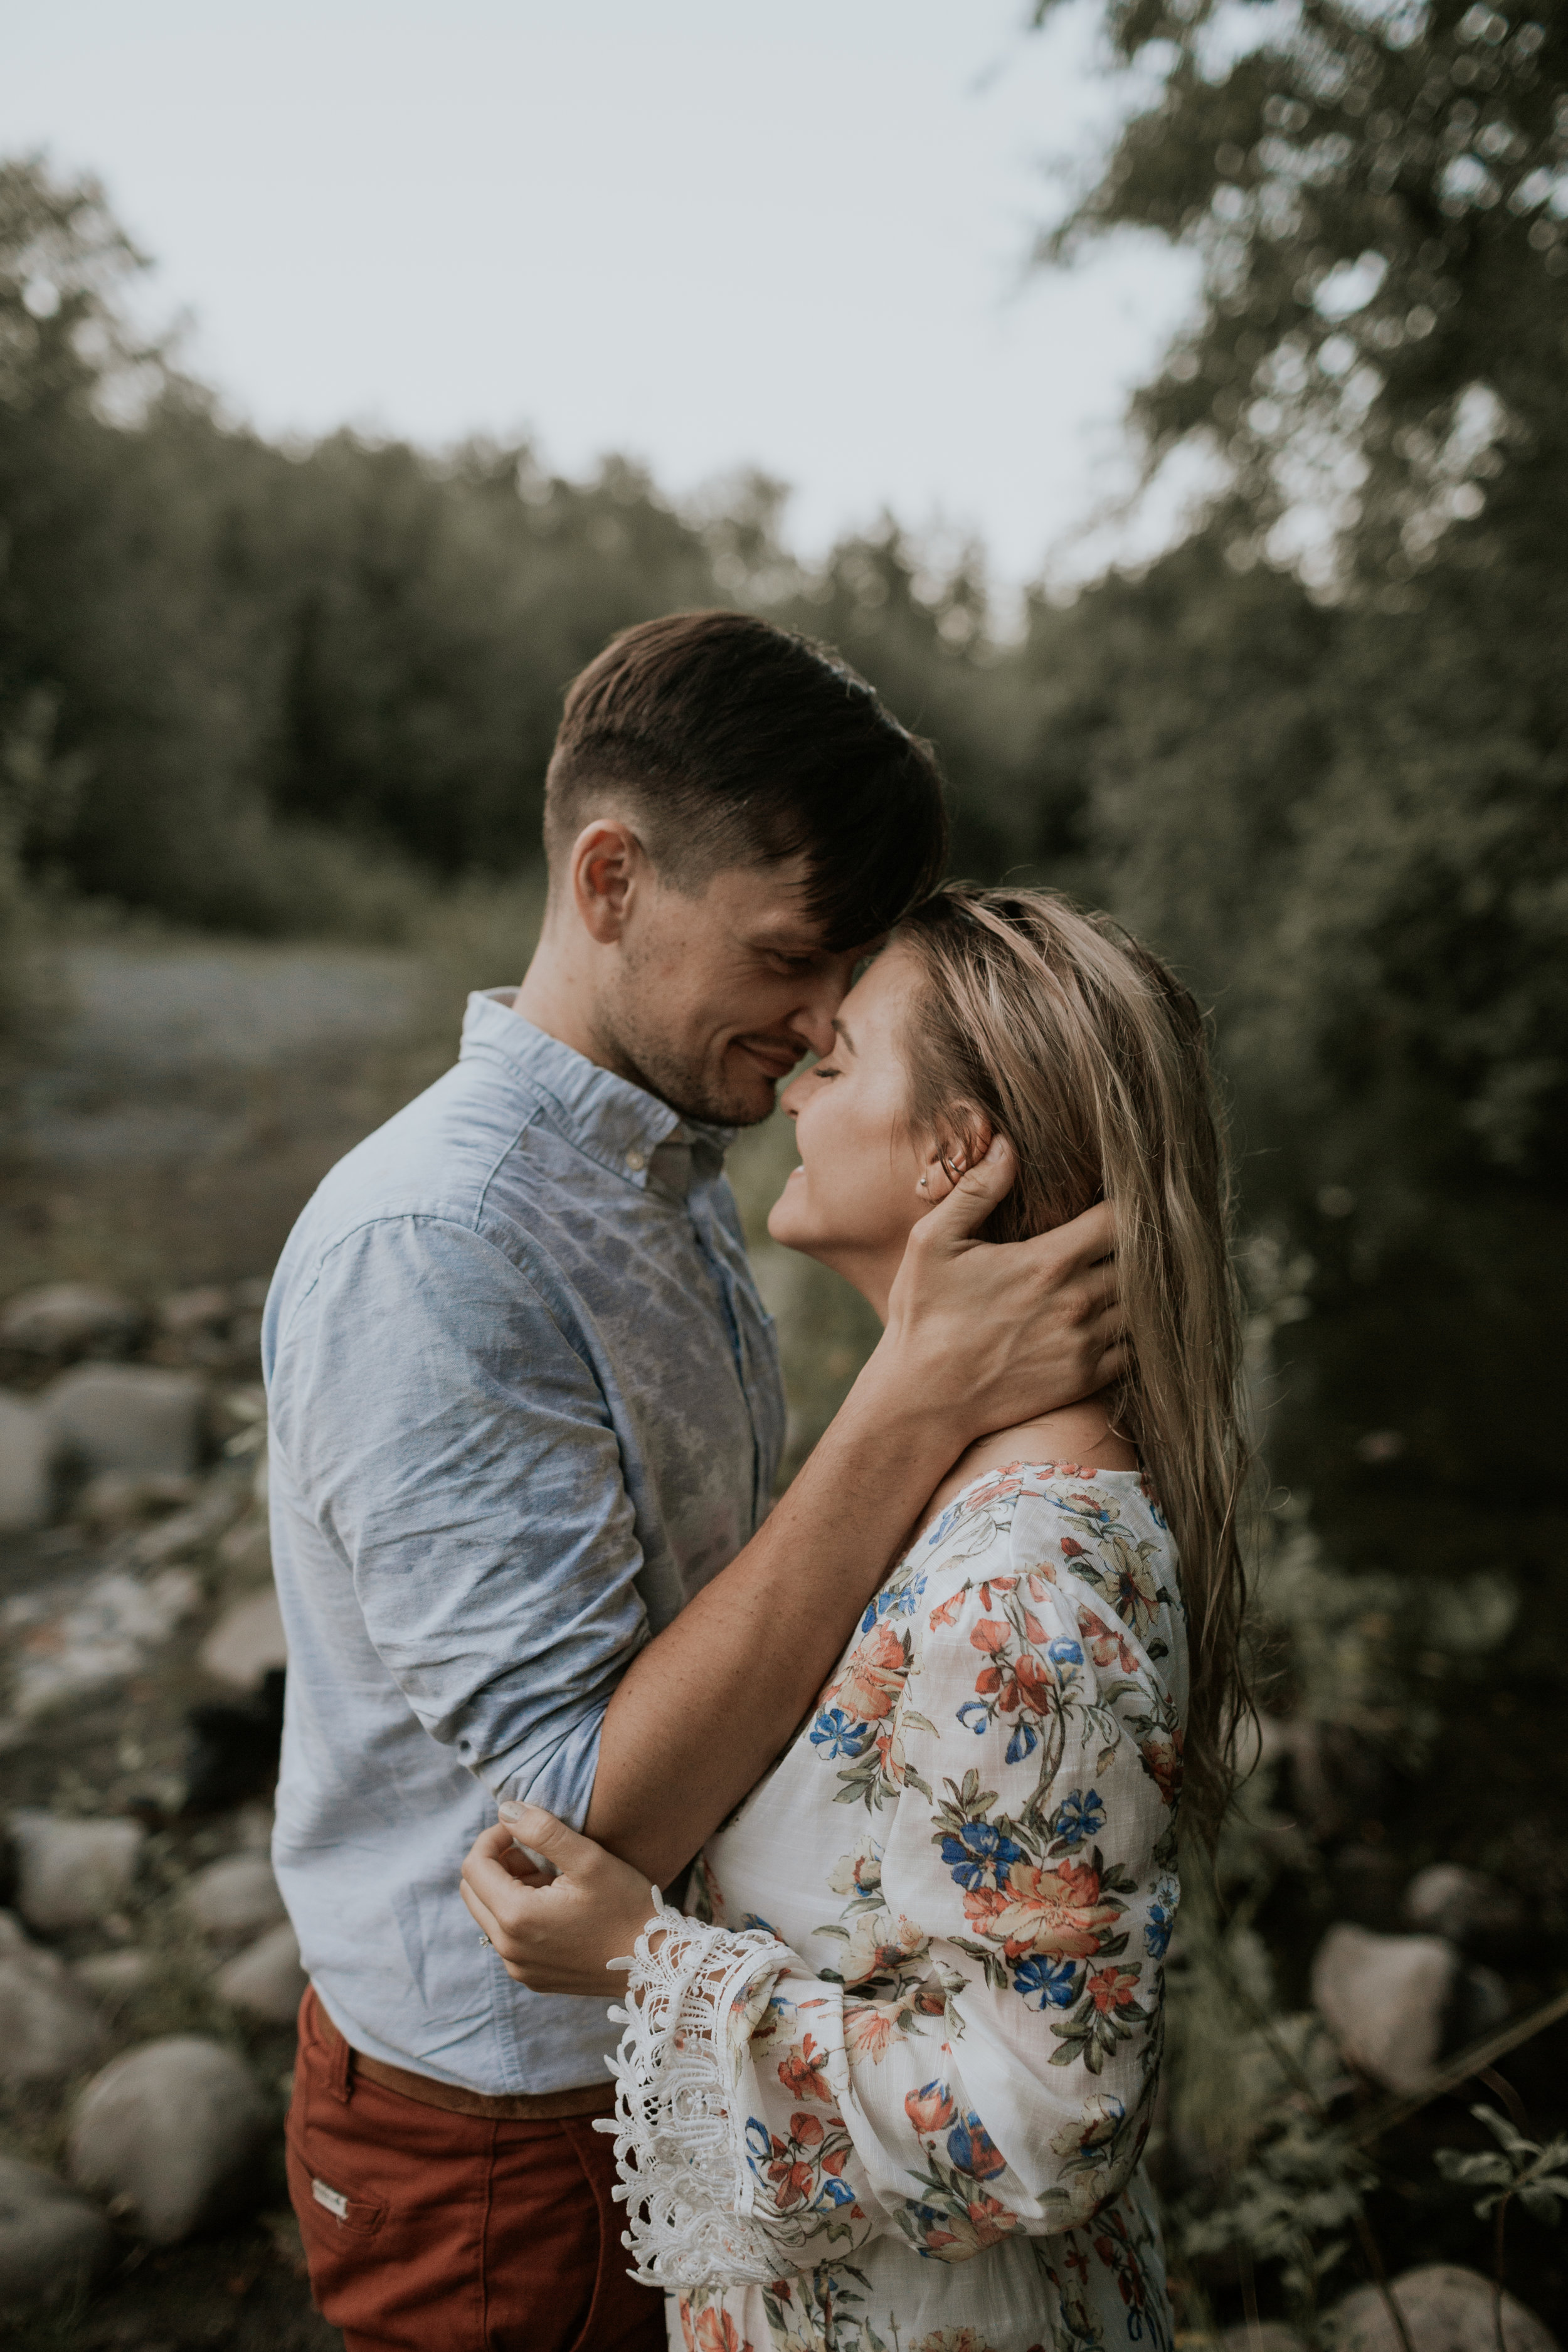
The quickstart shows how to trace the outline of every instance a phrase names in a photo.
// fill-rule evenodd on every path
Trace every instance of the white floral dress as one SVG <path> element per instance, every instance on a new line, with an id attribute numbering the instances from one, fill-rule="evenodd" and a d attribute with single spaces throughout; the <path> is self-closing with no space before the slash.
<path id="1" fill-rule="evenodd" d="M 618 2058 L 617 2147 L 639 2276 L 671 2290 L 671 2344 L 690 2352 L 1098 2352 L 1131 2344 L 1166 2352 L 1173 2336 L 1157 2220 L 1139 2159 L 1149 2127 L 1161 2050 L 1163 1962 L 1177 1903 L 1174 1822 L 1186 1689 L 1184 1620 L 1173 1549 L 1139 1474 L 1017 1465 L 971 1483 L 902 1560 L 873 1601 L 808 1725 L 704 1853 L 693 1919 L 666 1910 L 658 1951 L 639 1943 Z"/>

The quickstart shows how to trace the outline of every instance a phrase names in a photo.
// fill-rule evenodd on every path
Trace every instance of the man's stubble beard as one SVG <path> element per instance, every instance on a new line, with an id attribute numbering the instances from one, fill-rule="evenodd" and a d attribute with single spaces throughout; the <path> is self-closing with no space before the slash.
<path id="1" fill-rule="evenodd" d="M 744 1128 L 762 1123 L 774 1108 L 773 1089 L 763 1106 L 724 1087 L 721 1076 L 700 1060 L 681 1055 L 643 1024 L 633 1011 L 618 1006 L 614 1016 L 603 1015 L 597 1024 L 598 1056 L 607 1066 L 662 1101 L 681 1117 L 714 1126 Z"/>

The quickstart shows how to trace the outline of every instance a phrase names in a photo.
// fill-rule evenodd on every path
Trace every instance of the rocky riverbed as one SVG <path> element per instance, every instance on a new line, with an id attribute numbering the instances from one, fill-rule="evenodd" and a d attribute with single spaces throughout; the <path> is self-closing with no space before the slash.
<path id="1" fill-rule="evenodd" d="M 449 1059 L 463 989 L 437 957 L 107 933 L 58 941 L 42 973 L 53 1013 L 11 1089 L 9 1144 L 0 1169 L 0 1732 L 5 1834 L 0 1925 L 0 2309 L 26 2340 L 75 2347 L 330 2347 L 339 2339 L 311 2311 L 283 2182 L 280 2139 L 302 1974 L 267 1856 L 285 1658 L 259 1493 L 265 1433 L 258 1340 L 268 1275 L 299 1206 L 327 1166 Z"/>

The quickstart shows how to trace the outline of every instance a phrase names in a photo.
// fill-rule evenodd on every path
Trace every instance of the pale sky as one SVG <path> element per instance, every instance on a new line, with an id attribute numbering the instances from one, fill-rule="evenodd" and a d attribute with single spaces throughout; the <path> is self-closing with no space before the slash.
<path id="1" fill-rule="evenodd" d="M 982 536 L 1004 581 L 1068 570 L 1157 536 L 1167 516 L 1083 543 L 1075 534 L 1128 480 L 1120 412 L 1191 299 L 1192 267 L 1160 245 L 1130 241 L 1049 278 L 1023 271 L 1032 227 L 1061 200 L 1048 163 L 1089 152 L 1121 100 L 1093 63 L 1097 10 L 1081 0 L 1045 36 L 1026 35 L 1021 0 L 9 0 L 0 25 L 0 152 L 47 151 L 57 168 L 95 170 L 129 229 L 159 265 L 146 295 L 150 317 L 190 316 L 184 361 L 263 431 L 315 434 L 345 422 L 438 446 L 473 431 L 532 434 L 548 465 L 578 474 L 610 449 L 641 458 L 676 496 L 753 464 L 794 485 L 787 533 L 807 553 L 889 507 L 915 529 Z"/>

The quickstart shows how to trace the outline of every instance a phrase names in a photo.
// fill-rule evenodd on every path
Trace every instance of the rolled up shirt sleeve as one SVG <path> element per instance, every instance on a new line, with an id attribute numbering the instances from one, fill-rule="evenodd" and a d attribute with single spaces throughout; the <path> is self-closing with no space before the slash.
<path id="1" fill-rule="evenodd" d="M 374 1217 L 338 1241 L 280 1332 L 273 1391 L 274 1494 L 309 1511 L 350 1581 L 370 1642 L 423 1727 L 497 1796 L 525 1796 L 580 1826 L 587 1812 L 608 1698 L 650 1631 L 637 1578 L 644 1561 L 610 1410 L 586 1355 L 569 1339 L 540 1282 L 473 1223 L 424 1213 Z"/>

